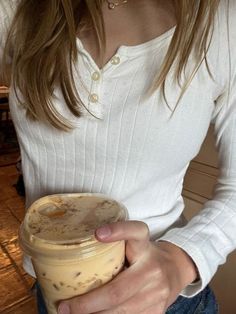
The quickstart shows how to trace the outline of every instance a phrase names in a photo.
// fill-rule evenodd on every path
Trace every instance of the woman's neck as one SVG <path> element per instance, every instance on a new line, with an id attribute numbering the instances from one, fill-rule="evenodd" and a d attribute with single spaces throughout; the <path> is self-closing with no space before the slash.
<path id="1" fill-rule="evenodd" d="M 100 68 L 113 56 L 121 45 L 132 46 L 146 42 L 161 35 L 176 24 L 173 5 L 171 0 L 129 0 L 126 4 L 119 6 L 112 10 L 109 9 L 106 1 L 105 0 L 102 8 L 103 14 L 106 38 L 107 43 L 104 57 L 103 64 L 99 64 L 99 57 L 94 45 L 95 36 L 92 32 L 86 33 L 86 36 L 81 36 L 79 35 L 86 49 L 91 55 Z"/>

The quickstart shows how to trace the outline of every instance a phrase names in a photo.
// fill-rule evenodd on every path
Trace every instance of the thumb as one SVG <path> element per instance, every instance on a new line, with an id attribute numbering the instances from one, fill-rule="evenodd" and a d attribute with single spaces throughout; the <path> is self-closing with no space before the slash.
<path id="1" fill-rule="evenodd" d="M 144 223 L 140 221 L 120 221 L 122 222 L 117 222 L 105 225 L 99 228 L 95 231 L 95 235 L 98 241 L 106 243 L 124 240 L 126 241 L 126 255 L 129 262 L 133 264 L 141 254 L 145 252 L 146 249 L 149 244 L 149 236 L 150 238 L 148 226 Z"/>

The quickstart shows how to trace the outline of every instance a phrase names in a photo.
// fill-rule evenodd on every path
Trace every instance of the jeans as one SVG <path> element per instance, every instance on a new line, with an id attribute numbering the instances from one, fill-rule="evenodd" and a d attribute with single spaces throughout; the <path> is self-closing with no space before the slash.
<path id="1" fill-rule="evenodd" d="M 215 314 L 219 313 L 218 310 L 218 306 L 214 295 L 211 289 L 207 286 L 204 290 L 194 297 L 192 298 L 187 298 L 180 296 L 177 299 L 168 309 L 165 314 Z M 47 314 L 47 312 L 42 295 L 41 291 L 38 285 L 37 286 L 37 297 L 38 313 L 41 314 Z"/>
<path id="2" fill-rule="evenodd" d="M 208 285 L 204 290 L 195 296 L 191 298 L 187 298 L 180 296 L 177 299 L 168 309 L 165 314 L 215 314 L 219 313 L 218 306 L 216 299 L 212 290 L 211 290 Z"/>
<path id="3" fill-rule="evenodd" d="M 45 303 L 43 297 L 40 287 L 37 282 L 36 284 L 36 289 L 37 305 L 38 313 L 41 314 L 47 314 L 47 311 Z"/>

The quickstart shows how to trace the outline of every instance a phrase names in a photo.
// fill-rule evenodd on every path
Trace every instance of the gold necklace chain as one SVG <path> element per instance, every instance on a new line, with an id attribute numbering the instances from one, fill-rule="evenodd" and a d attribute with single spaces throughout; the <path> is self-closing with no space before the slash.
<path id="1" fill-rule="evenodd" d="M 129 0 L 115 1 L 106 0 L 107 4 L 109 9 L 112 10 L 116 8 L 116 7 L 127 3 L 128 1 Z"/>

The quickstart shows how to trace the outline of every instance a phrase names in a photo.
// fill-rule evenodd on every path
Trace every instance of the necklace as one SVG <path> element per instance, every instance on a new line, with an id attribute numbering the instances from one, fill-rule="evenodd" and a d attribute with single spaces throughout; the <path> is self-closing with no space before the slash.
<path id="1" fill-rule="evenodd" d="M 108 7 L 110 10 L 114 9 L 118 6 L 125 4 L 129 1 L 128 0 L 116 1 L 106 0 Z"/>

